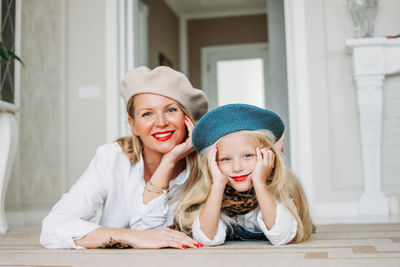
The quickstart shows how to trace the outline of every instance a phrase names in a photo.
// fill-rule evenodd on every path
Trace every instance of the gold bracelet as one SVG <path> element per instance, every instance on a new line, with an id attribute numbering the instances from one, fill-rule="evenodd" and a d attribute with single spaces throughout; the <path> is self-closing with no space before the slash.
<path id="1" fill-rule="evenodd" d="M 154 185 L 154 184 L 150 182 L 150 180 L 146 183 L 153 187 L 155 187 L 162 190 L 168 190 L 169 189 L 169 185 L 167 186 L 160 186 Z"/>
<path id="2" fill-rule="evenodd" d="M 146 185 L 145 187 L 144 185 L 144 189 L 149 192 L 156 193 L 162 193 L 160 194 L 164 193 L 160 190 L 154 190 L 150 188 Z"/>
<path id="3" fill-rule="evenodd" d="M 153 192 L 155 192 L 164 193 L 162 194 L 169 192 L 169 189 L 162 189 L 158 187 L 153 186 L 150 182 L 150 185 L 148 182 L 146 185 L 146 188 Z"/>

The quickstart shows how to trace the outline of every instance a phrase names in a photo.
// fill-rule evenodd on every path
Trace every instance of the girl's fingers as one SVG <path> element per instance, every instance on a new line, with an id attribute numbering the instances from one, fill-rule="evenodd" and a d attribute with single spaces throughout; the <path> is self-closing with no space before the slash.
<path id="1" fill-rule="evenodd" d="M 274 154 L 271 150 L 272 155 L 271 158 L 271 163 L 273 167 L 275 164 L 275 152 Z"/>
<path id="2" fill-rule="evenodd" d="M 263 163 L 266 164 L 268 159 L 267 150 L 266 148 L 264 148 L 260 149 L 261 158 L 259 159 L 262 160 Z"/>
<path id="3" fill-rule="evenodd" d="M 265 148 L 264 147 L 261 151 L 263 162 L 265 164 L 269 164 L 273 166 L 275 161 L 275 155 L 273 151 L 269 149 Z"/>
<path id="4" fill-rule="evenodd" d="M 214 144 L 211 148 L 210 152 L 209 153 L 208 161 L 210 166 L 211 166 L 213 162 L 216 162 L 216 157 L 217 151 L 216 144 Z"/>
<path id="5" fill-rule="evenodd" d="M 263 158 L 262 152 L 261 151 L 259 147 L 256 147 L 256 150 L 257 162 L 261 161 Z"/>
<path id="6" fill-rule="evenodd" d="M 275 155 L 273 151 L 271 150 L 269 150 L 266 152 L 267 156 L 267 163 L 273 167 L 274 165 L 275 159 Z"/>

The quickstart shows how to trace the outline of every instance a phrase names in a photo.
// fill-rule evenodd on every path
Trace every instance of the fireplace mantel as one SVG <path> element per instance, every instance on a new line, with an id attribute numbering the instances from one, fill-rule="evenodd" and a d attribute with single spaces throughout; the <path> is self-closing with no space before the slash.
<path id="1" fill-rule="evenodd" d="M 358 211 L 359 215 L 378 215 L 389 216 L 389 208 L 388 199 L 382 191 L 381 162 L 382 127 L 383 83 L 386 75 L 400 73 L 400 39 L 375 38 L 346 39 L 346 50 L 352 54 L 353 75 L 357 90 L 360 124 L 360 129 L 363 169 L 364 191 L 358 203 Z"/>

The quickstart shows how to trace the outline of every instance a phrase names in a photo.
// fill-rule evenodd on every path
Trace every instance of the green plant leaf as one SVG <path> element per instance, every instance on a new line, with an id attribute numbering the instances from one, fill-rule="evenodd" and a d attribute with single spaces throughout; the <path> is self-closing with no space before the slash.
<path id="1" fill-rule="evenodd" d="M 13 61 L 11 60 L 15 60 L 19 61 L 25 68 L 25 65 L 23 61 L 12 51 L 7 49 L 3 43 L 1 41 L 0 43 L 0 56 L 1 60 L 5 62 L 10 63 Z"/>
<path id="2" fill-rule="evenodd" d="M 25 67 L 25 65 L 23 61 L 15 54 L 11 51 L 9 49 L 8 51 L 9 56 L 10 54 L 10 58 L 13 58 L 18 61 Z"/>
<path id="3" fill-rule="evenodd" d="M 8 62 L 10 57 L 8 53 L 8 51 L 4 44 L 1 41 L 0 44 L 0 55 L 2 60 Z"/>

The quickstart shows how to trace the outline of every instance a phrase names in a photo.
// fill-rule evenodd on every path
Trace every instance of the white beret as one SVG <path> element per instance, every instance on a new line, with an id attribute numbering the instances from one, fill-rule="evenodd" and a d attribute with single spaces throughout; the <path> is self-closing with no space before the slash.
<path id="1" fill-rule="evenodd" d="M 195 121 L 199 120 L 208 110 L 208 99 L 202 90 L 193 88 L 191 84 L 185 75 L 169 67 L 163 66 L 156 67 L 152 70 L 143 66 L 133 69 L 127 73 L 122 81 L 120 91 L 126 105 L 132 96 L 143 93 L 149 93 L 161 95 L 173 99 L 182 105 L 189 113 Z"/>

